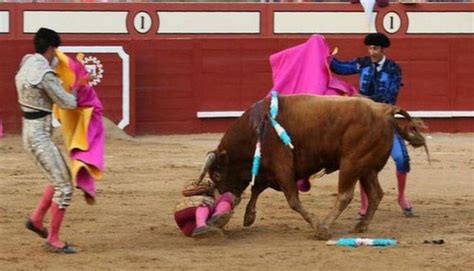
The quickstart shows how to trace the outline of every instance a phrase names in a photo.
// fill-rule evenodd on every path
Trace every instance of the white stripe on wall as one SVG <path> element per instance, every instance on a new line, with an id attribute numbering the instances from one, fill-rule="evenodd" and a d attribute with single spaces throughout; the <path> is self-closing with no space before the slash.
<path id="1" fill-rule="evenodd" d="M 446 118 L 467 117 L 474 117 L 474 111 L 409 111 L 409 113 L 412 117 L 425 118 Z M 240 117 L 245 111 L 201 111 L 197 113 L 197 118 L 221 118 L 236 117 Z M 400 118 L 401 116 L 396 115 Z"/>
<path id="2" fill-rule="evenodd" d="M 200 111 L 202 112 L 197 112 L 197 118 L 218 118 L 235 117 L 239 117 L 245 112 L 243 111 Z"/>
<path id="3" fill-rule="evenodd" d="M 239 33 L 246 34 L 260 33 L 260 12 L 242 12 L 220 11 L 217 12 L 207 11 L 177 12 L 171 11 L 158 11 L 159 25 L 158 33 L 162 34 L 171 33 L 191 34 L 210 33 Z"/>
<path id="4" fill-rule="evenodd" d="M 369 21 L 364 12 L 274 12 L 274 33 L 326 33 L 362 33 L 375 32 L 375 23 L 376 13 L 373 13 L 369 28 Z"/>
<path id="5" fill-rule="evenodd" d="M 447 34 L 451 33 L 455 34 L 466 33 L 474 33 L 474 12 L 407 12 L 409 26 L 408 26 L 407 33 L 434 33 Z"/>
<path id="6" fill-rule="evenodd" d="M 8 33 L 10 32 L 9 17 L 9 11 L 0 11 L 0 33 Z"/>
<path id="7" fill-rule="evenodd" d="M 128 33 L 126 24 L 128 11 L 24 11 L 23 16 L 23 33 L 34 33 L 41 27 L 51 28 L 59 33 L 88 33 L 111 34 L 117 34 Z"/>

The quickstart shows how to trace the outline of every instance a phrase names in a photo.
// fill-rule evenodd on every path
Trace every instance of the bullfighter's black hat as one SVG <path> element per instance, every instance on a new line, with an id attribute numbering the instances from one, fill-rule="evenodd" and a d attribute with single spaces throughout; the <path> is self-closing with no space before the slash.
<path id="1" fill-rule="evenodd" d="M 386 48 L 390 47 L 390 40 L 385 34 L 381 33 L 371 33 L 366 36 L 364 40 L 364 44 L 367 46 L 372 45 L 377 46 L 381 46 L 382 48 Z"/>

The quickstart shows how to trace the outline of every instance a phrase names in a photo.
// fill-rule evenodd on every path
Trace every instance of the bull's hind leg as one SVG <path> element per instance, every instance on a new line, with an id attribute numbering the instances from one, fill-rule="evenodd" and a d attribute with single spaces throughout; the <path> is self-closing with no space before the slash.
<path id="1" fill-rule="evenodd" d="M 341 168 L 339 173 L 338 194 L 335 204 L 333 208 L 326 217 L 322 223 L 319 228 L 319 232 L 316 233 L 315 238 L 322 240 L 327 240 L 331 237 L 330 228 L 333 223 L 338 217 L 346 208 L 351 201 L 354 195 L 355 184 L 356 184 L 358 178 L 353 174 L 352 170 L 346 170 Z"/>
<path id="2" fill-rule="evenodd" d="M 244 217 L 244 221 L 243 225 L 246 227 L 251 226 L 254 222 L 256 218 L 256 204 L 258 197 L 267 187 L 256 183 L 252 188 L 251 193 L 251 197 L 246 207 L 246 209 Z"/>
<path id="3" fill-rule="evenodd" d="M 367 211 L 365 215 L 355 227 L 353 232 L 364 232 L 368 230 L 368 226 L 374 215 L 383 196 L 383 191 L 378 180 L 378 176 L 376 172 L 372 172 L 369 174 L 361 178 L 360 181 L 363 188 L 367 194 L 369 203 Z"/>

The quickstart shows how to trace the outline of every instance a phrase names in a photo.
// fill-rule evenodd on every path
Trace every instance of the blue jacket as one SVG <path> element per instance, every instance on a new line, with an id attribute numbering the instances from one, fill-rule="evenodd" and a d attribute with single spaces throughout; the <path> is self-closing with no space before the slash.
<path id="1" fill-rule="evenodd" d="M 335 58 L 333 58 L 330 64 L 330 68 L 334 73 L 342 75 L 349 75 L 359 73 L 359 90 L 360 94 L 367 96 L 374 101 L 390 104 L 395 104 L 397 99 L 401 84 L 401 69 L 394 61 L 387 58 L 383 64 L 381 71 L 376 74 L 374 73 L 375 68 L 371 61 L 370 57 L 366 56 L 349 61 L 340 61 Z"/>

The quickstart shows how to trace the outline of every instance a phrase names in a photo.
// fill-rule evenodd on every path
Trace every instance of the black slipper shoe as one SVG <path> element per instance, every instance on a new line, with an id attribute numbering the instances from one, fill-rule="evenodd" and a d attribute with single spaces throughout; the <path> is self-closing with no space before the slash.
<path id="1" fill-rule="evenodd" d="M 224 236 L 223 231 L 218 228 L 211 226 L 202 226 L 194 229 L 191 236 L 195 238 L 201 239 L 204 238 L 209 238 L 217 236 L 222 237 Z"/>
<path id="2" fill-rule="evenodd" d="M 206 223 L 210 226 L 214 226 L 219 228 L 223 228 L 229 221 L 232 215 L 230 212 L 219 215 L 216 215 L 210 218 L 208 222 Z"/>
<path id="3" fill-rule="evenodd" d="M 31 220 L 32 219 L 28 219 L 25 224 L 25 227 L 30 230 L 34 232 L 39 235 L 39 236 L 43 238 L 47 238 L 48 237 L 48 233 L 47 229 L 43 227 L 42 229 L 37 229 L 33 224 Z"/>
<path id="4" fill-rule="evenodd" d="M 71 246 L 67 244 L 67 241 L 63 247 L 56 247 L 49 243 L 50 242 L 45 242 L 44 247 L 44 249 L 48 252 L 56 253 L 61 254 L 73 254 L 77 253 L 77 252 L 74 247 Z"/>

